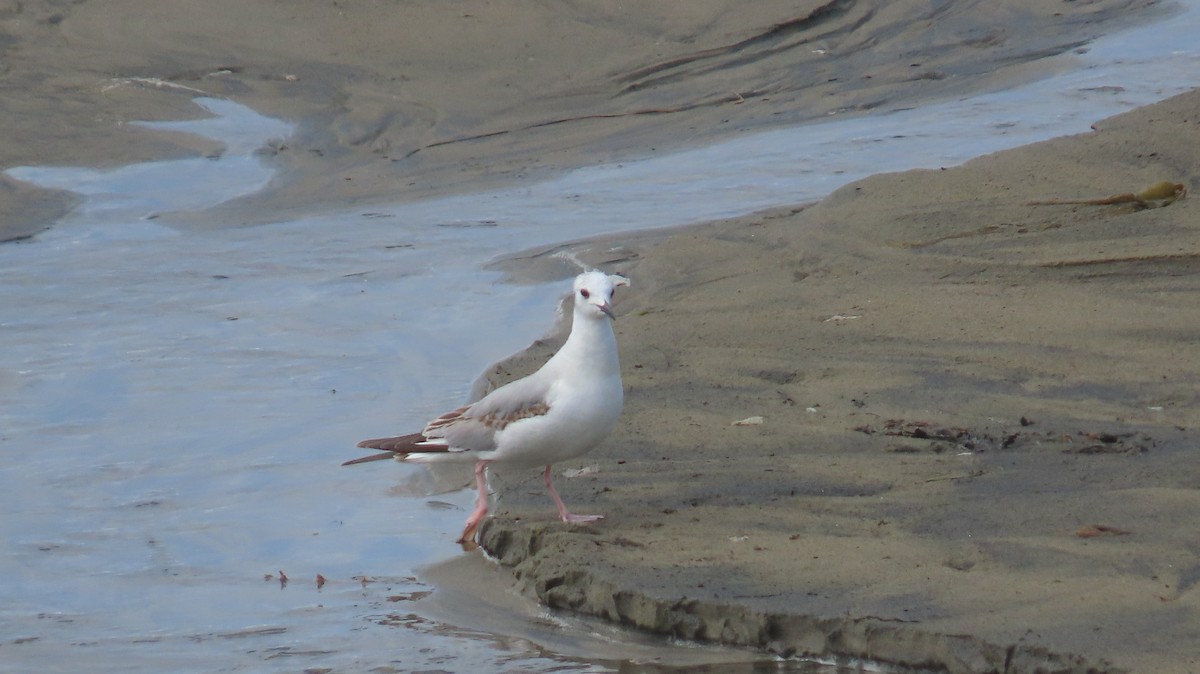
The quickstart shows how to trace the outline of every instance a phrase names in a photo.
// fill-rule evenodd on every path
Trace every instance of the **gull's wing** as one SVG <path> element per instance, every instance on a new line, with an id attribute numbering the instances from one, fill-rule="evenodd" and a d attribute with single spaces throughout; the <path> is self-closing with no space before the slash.
<path id="1" fill-rule="evenodd" d="M 342 465 L 350 465 L 420 453 L 454 453 L 468 451 L 490 451 L 496 449 L 495 434 L 516 421 L 546 414 L 550 408 L 547 398 L 549 384 L 536 375 L 505 384 L 475 403 L 457 409 L 442 415 L 428 423 L 422 432 L 402 436 L 364 440 L 357 447 L 379 449 L 384 452 L 347 461 Z"/>
<path id="2" fill-rule="evenodd" d="M 495 434 L 515 421 L 547 414 L 550 408 L 547 398 L 549 386 L 543 379 L 535 375 L 511 382 L 495 390 L 475 403 L 438 417 L 427 425 L 422 434 L 429 440 L 439 440 L 447 445 L 451 451 L 488 451 L 496 449 Z"/>

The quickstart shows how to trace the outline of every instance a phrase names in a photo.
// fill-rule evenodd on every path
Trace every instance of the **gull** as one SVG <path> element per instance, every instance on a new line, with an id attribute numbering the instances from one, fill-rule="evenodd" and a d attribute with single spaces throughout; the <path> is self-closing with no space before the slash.
<path id="1" fill-rule="evenodd" d="M 630 283 L 623 277 L 592 270 L 581 274 L 574 281 L 572 330 L 562 347 L 537 372 L 499 387 L 480 400 L 436 417 L 417 433 L 362 441 L 356 446 L 384 451 L 343 463 L 349 465 L 391 458 L 417 463 L 473 462 L 478 497 L 458 543 L 472 545 L 479 523 L 486 517 L 489 507 L 486 471 L 492 463 L 521 468 L 544 466 L 543 481 L 563 523 L 588 523 L 604 518 L 600 515 L 579 515 L 570 513 L 551 481 L 551 464 L 575 458 L 599 444 L 615 426 L 624 402 L 611 305 L 615 288 Z"/>

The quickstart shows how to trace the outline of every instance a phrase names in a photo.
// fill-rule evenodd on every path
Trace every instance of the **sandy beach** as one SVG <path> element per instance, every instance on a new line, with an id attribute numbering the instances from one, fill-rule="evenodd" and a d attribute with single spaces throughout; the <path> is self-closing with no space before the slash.
<path id="1" fill-rule="evenodd" d="M 1200 669 L 1194 638 L 1200 631 L 1200 464 L 1196 460 L 1200 245 L 1194 190 L 1200 189 L 1200 92 L 1097 122 L 1094 132 L 982 157 L 961 167 L 876 176 L 847 186 L 821 201 L 675 230 L 565 244 L 583 260 L 634 279 L 618 302 L 617 330 L 628 397 L 619 430 L 559 485 L 573 506 L 608 514 L 598 526 L 570 528 L 549 520 L 544 494 L 532 479 L 509 484 L 481 542 L 542 603 L 652 632 L 796 655 L 846 656 L 960 672 L 1188 672 Z M 0 1 L 1 168 L 34 164 L 108 166 L 221 151 L 190 136 L 132 129 L 128 121 L 195 117 L 194 96 L 226 97 L 298 125 L 297 135 L 261 151 L 280 171 L 269 189 L 200 213 L 162 213 L 160 223 L 184 229 L 250 226 L 328 210 L 532 182 L 570 167 L 702 144 L 739 133 L 996 89 L 1064 66 L 1044 58 L 1082 48 L 1090 38 L 1169 11 L 1150 1 L 889 3 L 708 1 L 635 12 L 623 3 L 383 3 L 101 2 Z M 0 242 L 32 237 L 70 208 L 73 198 L 0 176 Z M 517 278 L 569 274 L 548 251 L 537 249 L 499 264 Z M 497 383 L 535 368 L 556 346 L 552 336 L 489 373 Z"/>

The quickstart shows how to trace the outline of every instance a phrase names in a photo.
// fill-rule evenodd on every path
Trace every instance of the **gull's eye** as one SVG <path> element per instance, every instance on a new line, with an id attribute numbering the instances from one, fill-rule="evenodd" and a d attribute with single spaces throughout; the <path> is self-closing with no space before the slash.
<path id="1" fill-rule="evenodd" d="M 579 291 L 582 298 L 586 299 L 590 297 L 590 292 L 586 289 L 582 289 Z"/>

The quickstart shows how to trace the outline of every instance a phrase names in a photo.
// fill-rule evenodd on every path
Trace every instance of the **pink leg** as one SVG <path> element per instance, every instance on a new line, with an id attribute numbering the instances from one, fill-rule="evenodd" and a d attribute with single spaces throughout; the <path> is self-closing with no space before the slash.
<path id="1" fill-rule="evenodd" d="M 462 535 L 457 542 L 461 544 L 470 543 L 474 541 L 475 534 L 479 524 L 486 516 L 489 509 L 487 481 L 485 471 L 490 461 L 477 461 L 474 471 L 478 493 L 475 509 L 468 518 Z"/>
<path id="2" fill-rule="evenodd" d="M 568 512 L 565 504 L 557 492 L 551 480 L 551 466 L 547 465 L 544 472 L 544 479 L 546 487 L 558 510 L 561 521 L 569 523 L 584 523 L 591 522 L 603 519 L 604 515 L 576 515 Z"/>

